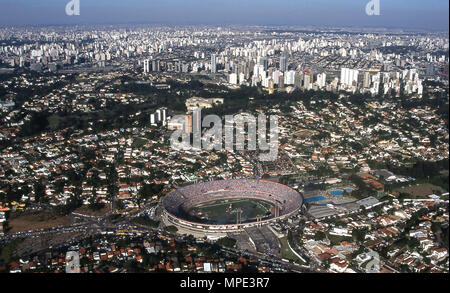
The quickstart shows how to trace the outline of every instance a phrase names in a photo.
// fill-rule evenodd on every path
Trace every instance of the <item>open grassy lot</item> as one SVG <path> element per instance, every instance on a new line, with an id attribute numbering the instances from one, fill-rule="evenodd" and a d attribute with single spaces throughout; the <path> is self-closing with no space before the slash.
<path id="1" fill-rule="evenodd" d="M 419 184 L 411 186 L 406 187 L 398 188 L 393 191 L 393 195 L 398 196 L 402 193 L 408 194 L 414 199 L 423 199 L 428 197 L 429 195 L 434 194 L 437 192 L 445 193 L 445 192 L 441 187 L 437 186 L 427 183 L 422 183 L 424 184 Z"/>
<path id="2" fill-rule="evenodd" d="M 8 233 L 26 232 L 30 230 L 46 229 L 62 225 L 63 226 L 69 225 L 71 221 L 70 217 L 61 217 L 54 214 L 50 212 L 32 212 L 28 213 L 12 213 L 10 218 L 8 221 L 8 225 L 9 229 Z"/>
<path id="3" fill-rule="evenodd" d="M 288 238 L 286 237 L 284 237 L 279 239 L 281 246 L 281 256 L 282 258 L 287 260 L 291 260 L 298 263 L 303 264 L 305 263 L 301 260 L 301 259 L 297 257 L 289 247 L 288 242 Z"/>

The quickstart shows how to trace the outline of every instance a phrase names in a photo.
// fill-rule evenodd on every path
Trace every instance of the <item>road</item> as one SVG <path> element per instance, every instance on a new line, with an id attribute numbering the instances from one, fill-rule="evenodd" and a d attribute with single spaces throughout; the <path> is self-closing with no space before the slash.
<path id="1" fill-rule="evenodd" d="M 72 220 L 72 224 L 64 227 L 56 227 L 49 229 L 36 230 L 12 234 L 8 234 L 0 238 L 0 244 L 5 243 L 18 238 L 33 238 L 60 233 L 66 233 L 83 232 L 83 235 L 79 237 L 80 239 L 103 232 L 132 226 L 141 228 L 145 232 L 153 232 L 162 233 L 162 231 L 156 228 L 152 228 L 136 224 L 132 222 L 133 218 L 143 215 L 145 213 L 155 216 L 155 209 L 154 204 L 144 206 L 143 208 L 130 214 L 125 218 L 116 223 L 109 223 L 108 216 L 98 217 L 82 215 L 75 213 L 71 214 Z M 316 271 L 315 265 L 311 269 L 310 267 L 288 262 L 283 260 L 278 255 L 271 255 L 238 250 L 239 249 L 221 248 L 223 252 L 236 255 L 249 257 L 260 261 L 264 265 L 282 270 L 293 272 L 299 272 L 306 273 Z M 67 244 L 62 244 L 63 246 Z"/>
<path id="2" fill-rule="evenodd" d="M 309 266 L 305 266 L 285 261 L 280 258 L 273 255 L 266 255 L 244 251 L 228 248 L 221 248 L 222 252 L 229 253 L 234 255 L 251 257 L 250 258 L 259 260 L 262 265 L 266 265 L 272 267 L 274 266 L 287 271 L 294 272 L 309 273 L 313 272 Z"/>

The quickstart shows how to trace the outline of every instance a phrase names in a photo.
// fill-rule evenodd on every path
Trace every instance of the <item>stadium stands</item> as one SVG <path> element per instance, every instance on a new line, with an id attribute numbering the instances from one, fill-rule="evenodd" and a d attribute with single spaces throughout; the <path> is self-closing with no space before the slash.
<path id="1" fill-rule="evenodd" d="M 205 203 L 229 199 L 254 199 L 267 201 L 279 207 L 279 212 L 278 217 L 263 222 L 266 222 L 275 221 L 279 219 L 286 218 L 298 211 L 303 204 L 303 197 L 295 190 L 287 186 L 273 182 L 264 180 L 242 179 L 233 179 L 218 181 L 204 182 L 180 188 L 166 196 L 163 201 L 163 204 L 166 214 L 170 220 L 176 224 L 180 224 L 191 227 L 194 226 L 200 229 L 219 230 L 225 229 L 226 230 L 240 229 L 246 227 L 252 226 L 252 224 L 247 223 L 240 225 L 209 225 L 189 222 L 184 217 L 192 208 Z M 254 224 L 261 224 L 262 222 L 252 223 Z"/>

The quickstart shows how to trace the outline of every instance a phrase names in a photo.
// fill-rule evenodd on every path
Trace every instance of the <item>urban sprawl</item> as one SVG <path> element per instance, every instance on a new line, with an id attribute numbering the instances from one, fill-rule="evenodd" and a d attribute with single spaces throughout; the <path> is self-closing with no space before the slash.
<path id="1" fill-rule="evenodd" d="M 151 272 L 227 272 L 448 273 L 449 109 L 449 34 L 378 29 L 287 27 L 216 27 L 100 26 L 48 27 L 0 28 L 0 272 L 100 273 Z M 237 224 L 245 222 L 244 210 L 269 210 L 266 216 L 275 220 L 223 233 L 187 230 L 168 220 L 164 212 L 163 198 L 181 188 L 204 182 L 234 179 L 256 179 L 262 187 L 269 181 L 291 187 L 301 197 L 302 207 L 288 217 L 276 217 L 285 211 L 259 203 L 230 201 L 225 211 L 231 219 L 237 214 Z M 206 115 L 236 115 L 242 118 L 275 115 L 279 117 L 278 157 L 272 161 L 260 161 L 260 152 L 243 148 L 212 150 L 195 148 L 173 149 L 169 140 L 174 131 L 181 130 L 189 134 L 208 131 L 192 114 L 199 110 Z M 194 199 L 208 191 L 189 188 Z M 184 199 L 183 193 L 178 191 L 178 200 Z M 229 188 L 216 184 L 224 192 Z M 171 119 L 182 114 L 185 119 Z"/>

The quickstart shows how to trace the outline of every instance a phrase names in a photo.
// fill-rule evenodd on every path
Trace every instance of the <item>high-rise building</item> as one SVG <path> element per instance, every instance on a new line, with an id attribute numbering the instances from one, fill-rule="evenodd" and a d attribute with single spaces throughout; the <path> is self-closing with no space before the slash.
<path id="1" fill-rule="evenodd" d="M 160 65 L 159 60 L 153 60 L 152 63 L 152 71 L 157 72 L 161 71 L 160 70 Z"/>
<path id="2" fill-rule="evenodd" d="M 275 85 L 273 79 L 270 79 L 269 82 L 269 94 L 274 94 L 275 90 Z"/>
<path id="3" fill-rule="evenodd" d="M 287 57 L 283 56 L 280 59 L 280 64 L 279 68 L 281 72 L 286 72 L 287 70 Z"/>
<path id="4" fill-rule="evenodd" d="M 326 85 L 326 75 L 325 73 L 321 73 L 317 75 L 317 86 L 321 89 L 325 87 Z"/>
<path id="5" fill-rule="evenodd" d="M 240 73 L 239 76 L 239 84 L 244 84 L 246 81 L 245 75 L 244 73 Z"/>
<path id="6" fill-rule="evenodd" d="M 254 75 L 252 77 L 252 83 L 251 85 L 255 87 L 256 86 L 258 86 L 258 82 L 259 82 L 258 76 Z"/>
<path id="7" fill-rule="evenodd" d="M 182 73 L 188 73 L 189 71 L 189 64 L 185 63 L 184 62 L 181 66 L 181 69 Z"/>
<path id="8" fill-rule="evenodd" d="M 312 89 L 313 81 L 313 73 L 309 70 L 305 70 L 304 73 L 304 81 L 303 86 L 304 84 L 304 90 L 308 90 Z"/>
<path id="9" fill-rule="evenodd" d="M 309 74 L 305 74 L 304 79 L 304 88 L 305 90 L 309 90 L 311 85 L 311 78 Z"/>
<path id="10" fill-rule="evenodd" d="M 150 71 L 150 60 L 146 59 L 145 61 L 144 59 L 144 65 L 143 63 L 144 67 L 144 73 L 149 73 Z"/>
<path id="11" fill-rule="evenodd" d="M 434 64 L 428 64 L 426 70 L 426 75 L 431 76 L 433 76 L 435 73 L 435 69 L 433 65 Z"/>
<path id="12" fill-rule="evenodd" d="M 213 74 L 217 72 L 217 65 L 216 54 L 212 54 L 211 57 L 211 73 L 213 73 Z"/>
<path id="13" fill-rule="evenodd" d="M 291 71 L 286 72 L 285 77 L 285 81 L 284 81 L 286 85 L 293 85 L 295 84 L 296 72 L 293 70 L 289 70 Z"/>
<path id="14" fill-rule="evenodd" d="M 168 130 L 172 131 L 175 130 L 185 130 L 186 128 L 186 123 L 188 120 L 187 114 L 184 118 L 173 118 L 169 121 L 168 122 L 167 126 Z"/>
<path id="15" fill-rule="evenodd" d="M 157 115 L 156 113 L 152 113 L 151 115 L 150 113 L 150 121 L 151 125 L 155 126 L 157 122 Z"/>
<path id="16" fill-rule="evenodd" d="M 268 61 L 266 57 L 258 57 L 258 65 L 259 65 L 263 66 L 264 70 L 267 70 L 268 68 Z"/>
<path id="17" fill-rule="evenodd" d="M 363 83 L 364 88 L 368 89 L 369 87 L 370 89 L 371 81 L 371 77 L 369 72 L 365 72 L 364 75 L 364 85 Z"/>
<path id="18" fill-rule="evenodd" d="M 295 80 L 294 84 L 297 88 L 301 88 L 303 85 L 303 73 L 296 73 L 295 76 Z"/>
<path id="19" fill-rule="evenodd" d="M 350 69 L 346 68 L 342 68 L 341 71 L 341 84 L 347 86 L 352 86 L 357 84 L 358 83 L 358 79 L 359 71 L 357 70 Z"/>
<path id="20" fill-rule="evenodd" d="M 279 76 L 278 86 L 279 88 L 283 88 L 285 87 L 284 80 L 284 76 L 282 75 Z"/>
<path id="21" fill-rule="evenodd" d="M 273 71 L 272 76 L 272 80 L 273 78 L 274 83 L 278 85 L 280 78 L 281 75 L 282 77 L 282 72 L 278 70 L 274 70 L 276 71 Z"/>
<path id="22" fill-rule="evenodd" d="M 164 107 L 159 110 L 161 110 L 162 118 L 163 123 L 165 124 L 166 120 L 167 122 L 168 114 L 168 109 Z"/>
<path id="23" fill-rule="evenodd" d="M 184 132 L 188 133 L 192 133 L 193 131 L 193 116 L 191 115 L 186 115 L 185 118 L 184 128 Z"/>
<path id="24" fill-rule="evenodd" d="M 158 109 L 156 112 L 157 120 L 158 122 L 162 121 L 162 113 L 161 109 Z"/>
<path id="25" fill-rule="evenodd" d="M 238 84 L 238 75 L 235 73 L 233 73 L 229 75 L 229 83 L 232 84 Z"/>
<path id="26" fill-rule="evenodd" d="M 173 72 L 174 70 L 174 68 L 173 63 L 166 63 L 168 73 L 169 72 Z"/>

